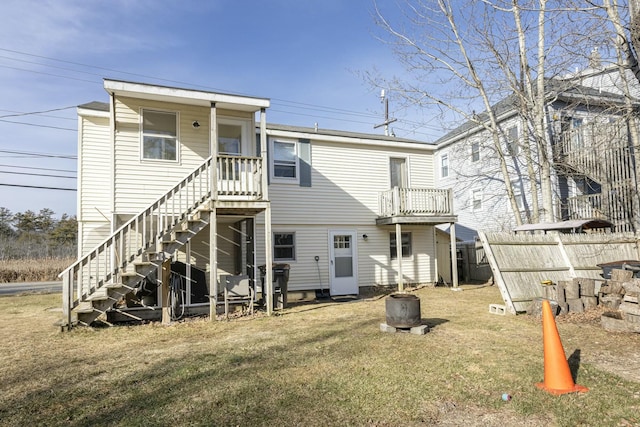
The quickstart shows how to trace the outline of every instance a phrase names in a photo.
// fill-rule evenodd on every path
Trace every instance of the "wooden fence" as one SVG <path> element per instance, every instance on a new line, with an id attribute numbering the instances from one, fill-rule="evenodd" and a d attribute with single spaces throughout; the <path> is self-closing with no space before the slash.
<path id="1" fill-rule="evenodd" d="M 496 283 L 500 290 L 508 311 L 514 314 L 526 311 L 532 300 L 543 295 L 541 281 L 550 280 L 555 283 L 561 280 L 568 280 L 575 277 L 602 278 L 599 264 L 622 260 L 640 260 L 640 236 L 628 233 L 594 234 L 538 234 L 526 235 L 506 233 L 480 233 L 480 238 L 484 248 Z"/>

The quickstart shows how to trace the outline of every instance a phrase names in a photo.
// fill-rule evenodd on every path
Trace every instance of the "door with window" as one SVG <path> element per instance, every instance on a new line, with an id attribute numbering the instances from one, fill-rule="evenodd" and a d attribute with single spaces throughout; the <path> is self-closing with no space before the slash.
<path id="1" fill-rule="evenodd" d="M 398 200 L 399 206 L 401 212 L 408 208 L 406 198 L 402 189 L 406 189 L 408 186 L 408 177 L 406 163 L 406 158 L 390 158 L 390 186 L 393 190 L 396 187 L 400 189 L 400 196 Z"/>
<path id="2" fill-rule="evenodd" d="M 330 295 L 351 295 L 358 294 L 357 263 L 356 231 L 333 230 L 329 232 L 330 276 Z"/>
<path id="3" fill-rule="evenodd" d="M 245 122 L 225 119 L 220 119 L 218 126 L 218 152 L 220 191 L 233 191 L 239 188 L 244 188 L 239 181 L 244 178 L 243 168 L 244 164 L 239 157 L 247 152 L 248 138 L 246 132 L 246 127 Z"/>

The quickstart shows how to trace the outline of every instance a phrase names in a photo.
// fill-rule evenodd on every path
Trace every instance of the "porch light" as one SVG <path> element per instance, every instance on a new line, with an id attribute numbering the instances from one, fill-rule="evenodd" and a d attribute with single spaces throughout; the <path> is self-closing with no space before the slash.
<path id="1" fill-rule="evenodd" d="M 192 127 L 196 129 L 200 127 L 200 123 L 196 120 L 192 122 Z"/>

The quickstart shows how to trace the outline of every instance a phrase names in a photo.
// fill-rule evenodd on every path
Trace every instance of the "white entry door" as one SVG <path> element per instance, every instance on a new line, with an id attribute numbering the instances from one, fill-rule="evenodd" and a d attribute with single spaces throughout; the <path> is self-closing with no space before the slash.
<path id="1" fill-rule="evenodd" d="M 333 230 L 329 232 L 330 274 L 330 295 L 351 295 L 358 294 L 357 263 L 357 242 L 356 237 L 357 235 L 355 231 Z"/>

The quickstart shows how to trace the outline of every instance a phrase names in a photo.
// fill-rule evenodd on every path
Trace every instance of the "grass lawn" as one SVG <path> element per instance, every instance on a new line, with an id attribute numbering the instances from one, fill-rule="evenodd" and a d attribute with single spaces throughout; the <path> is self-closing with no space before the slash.
<path id="1" fill-rule="evenodd" d="M 94 329 L 82 328 L 63 334 L 52 324 L 60 318 L 60 294 L 0 297 L 0 425 L 82 425 L 325 426 L 414 426 L 418 425 L 537 426 L 625 426 L 640 425 L 640 334 L 617 334 L 604 332 L 597 321 L 583 322 L 558 319 L 558 327 L 567 357 L 578 360 L 576 382 L 591 389 L 587 393 L 552 396 L 533 385 L 543 380 L 542 324 L 528 316 L 501 316 L 489 313 L 488 304 L 502 302 L 498 288 L 465 286 L 461 293 L 445 288 L 424 288 L 414 292 L 421 298 L 422 316 L 432 330 L 426 335 L 380 333 L 379 324 L 385 320 L 384 296 L 348 302 L 330 302 L 296 305 L 271 318 L 261 315 L 225 321 L 192 320 L 165 327 L 155 324 Z M 512 401 L 501 401 L 502 393 L 510 393 Z"/>

